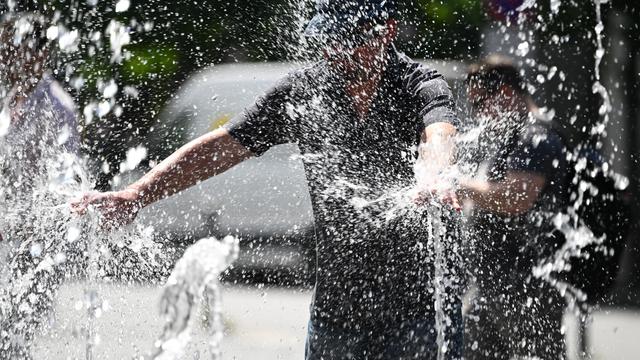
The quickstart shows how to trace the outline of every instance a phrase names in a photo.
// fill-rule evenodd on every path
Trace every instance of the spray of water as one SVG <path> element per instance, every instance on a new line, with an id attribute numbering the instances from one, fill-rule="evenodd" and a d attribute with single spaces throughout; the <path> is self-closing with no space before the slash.
<path id="1" fill-rule="evenodd" d="M 4 230 L 8 229 L 4 235 L 12 245 L 3 250 L 11 261 L 2 270 L 2 288 L 0 346 L 8 355 L 27 356 L 29 345 L 55 295 L 55 290 L 63 279 L 71 277 L 87 278 L 86 299 L 82 307 L 87 312 L 87 321 L 82 331 L 86 339 L 86 358 L 91 359 L 100 337 L 95 332 L 95 324 L 104 308 L 97 290 L 97 283 L 104 278 L 128 281 L 157 279 L 166 269 L 166 259 L 153 241 L 150 229 L 126 228 L 105 235 L 100 228 L 100 218 L 95 211 L 81 219 L 73 218 L 64 204 L 72 197 L 91 188 L 91 182 L 81 162 L 74 155 L 53 150 L 43 140 L 42 153 L 36 165 L 39 170 L 6 177 L 14 180 L 2 184 Z M 198 301 L 206 300 L 211 311 L 211 358 L 219 358 L 222 333 L 218 276 L 238 256 L 237 240 L 229 237 L 220 242 L 214 239 L 203 239 L 189 248 L 176 266 L 165 286 L 161 302 L 161 314 L 165 321 L 165 328 L 154 345 L 153 359 L 173 359 L 182 354 L 188 341 L 194 311 Z M 424 284 L 433 288 L 435 302 L 438 358 L 443 359 L 450 346 L 447 336 L 452 320 L 447 315 L 452 306 L 451 295 L 460 291 L 461 281 L 456 273 L 451 271 L 451 263 L 461 265 L 460 250 L 452 243 L 453 237 L 444 220 L 446 211 L 432 204 L 425 212 L 427 235 L 421 242 L 432 248 L 434 271 L 433 284 Z M 358 192 L 368 192 L 366 188 L 349 180 L 337 181 L 324 196 L 348 198 L 350 204 L 360 211 L 363 220 L 382 227 L 415 206 L 411 204 L 411 188 L 398 186 L 373 199 L 351 195 Z M 568 241 L 549 262 L 545 262 L 533 269 L 533 275 L 548 281 L 575 303 L 586 300 L 581 292 L 553 278 L 552 273 L 566 270 L 569 258 L 583 256 L 581 251 L 586 245 L 603 242 L 583 226 L 576 226 L 575 213 L 556 215 L 554 224 L 564 234 Z M 612 106 L 608 94 L 600 80 L 600 64 L 604 55 L 601 6 L 609 0 L 595 0 L 597 20 L 595 31 L 598 48 L 595 55 L 596 80 L 592 91 L 601 95 L 603 103 L 599 111 L 604 120 L 591 131 L 602 135 Z M 86 123 L 118 109 L 115 97 L 121 89 L 112 79 L 99 83 L 100 97 L 83 107 Z M 428 182 L 436 176 L 449 179 L 440 184 L 454 186 L 457 178 L 474 173 L 477 169 L 473 149 L 460 155 L 468 161 L 462 161 L 448 173 L 432 173 L 428 167 L 415 167 L 419 184 Z M 109 40 L 112 62 L 119 63 L 126 55 L 126 45 L 131 42 L 130 26 L 113 19 L 104 31 Z M 62 49 L 69 52 L 78 51 L 83 33 L 56 23 L 48 29 L 47 36 L 58 41 Z M 490 129 L 491 124 L 483 123 L 462 135 L 458 144 L 480 144 L 483 135 L 499 133 L 502 129 Z M 146 154 L 143 148 L 132 148 L 121 166 L 121 173 L 134 169 Z M 11 134 L 10 110 L 4 105 L 0 114 L 0 135 Z M 300 1 L 294 11 L 298 19 L 295 32 L 300 34 L 309 7 Z M 19 159 L 1 156 L 3 169 L 20 172 Z M 56 142 L 64 143 L 68 135 L 49 129 Z M 116 3 L 116 12 L 124 12 L 130 5 L 129 1 L 121 0 Z M 25 153 L 24 149 L 16 151 L 16 145 L 8 144 L 3 154 Z M 523 41 L 517 49 L 522 57 L 529 53 L 528 43 Z M 558 0 L 551 0 L 551 11 L 556 14 L 562 3 Z M 372 215 L 371 207 L 383 208 L 382 216 Z M 16 179 L 31 190 L 17 189 L 14 183 Z M 523 6 L 533 6 L 534 1 L 527 1 Z M 580 196 L 576 206 L 582 206 Z M 21 226 L 26 222 L 33 226 Z M 36 173 L 47 176 L 32 176 Z"/>
<path id="2" fill-rule="evenodd" d="M 183 256 L 176 265 L 164 287 L 160 305 L 162 317 L 166 322 L 162 333 L 154 345 L 153 359 L 175 359 L 180 357 L 189 341 L 194 312 L 197 308 L 198 302 L 206 300 L 211 313 L 209 318 L 210 338 L 210 350 L 212 359 L 220 359 L 220 345 L 222 337 L 221 304 L 218 277 L 238 256 L 238 239 L 229 236 L 220 241 L 210 238 L 200 240 L 186 250 Z"/>
<path id="3" fill-rule="evenodd" d="M 532 270 L 534 276 L 544 279 L 555 287 L 567 300 L 570 308 L 581 316 L 583 312 L 588 310 L 587 295 L 584 291 L 566 282 L 559 280 L 555 275 L 562 272 L 571 270 L 571 259 L 588 258 L 590 254 L 584 250 L 595 244 L 595 250 L 607 254 L 613 250 L 603 245 L 607 235 L 596 236 L 585 224 L 577 212 L 583 207 L 594 206 L 585 200 L 587 193 L 591 196 L 606 196 L 598 193 L 599 189 L 591 181 L 600 173 L 615 180 L 615 187 L 619 190 L 624 190 L 628 184 L 628 179 L 612 171 L 607 162 L 603 163 L 602 168 L 587 169 L 587 159 L 580 152 L 582 144 L 572 152 L 567 152 L 567 159 L 575 165 L 575 178 L 570 179 L 577 187 L 578 191 L 569 207 L 565 212 L 553 215 L 553 222 L 556 230 L 561 232 L 566 240 L 562 247 L 550 258 L 542 262 Z M 601 75 L 600 66 L 605 53 L 603 42 L 604 25 L 602 19 L 602 5 L 606 4 L 609 0 L 594 0 L 596 23 L 594 30 L 596 45 L 594 69 L 595 79 L 592 87 L 593 93 L 598 94 L 603 102 L 598 110 L 602 120 L 592 127 L 590 135 L 594 136 L 598 141 L 600 147 L 602 138 L 606 134 L 605 130 L 609 120 L 609 114 L 612 109 L 611 99 L 607 90 L 601 82 Z"/>

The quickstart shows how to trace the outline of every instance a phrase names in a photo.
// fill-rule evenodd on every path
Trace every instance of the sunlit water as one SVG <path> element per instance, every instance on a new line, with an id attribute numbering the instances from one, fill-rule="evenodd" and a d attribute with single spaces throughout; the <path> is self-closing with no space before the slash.
<path id="1" fill-rule="evenodd" d="M 46 326 L 50 308 L 60 283 L 69 279 L 84 279 L 86 283 L 85 300 L 75 305 L 77 310 L 85 312 L 87 320 L 77 328 L 73 335 L 85 339 L 87 359 L 91 359 L 101 337 L 94 329 L 104 311 L 118 311 L 102 301 L 96 283 L 102 281 L 133 283 L 140 281 L 166 281 L 162 295 L 160 316 L 165 320 L 157 341 L 149 346 L 152 359 L 173 359 L 181 356 L 188 342 L 194 313 L 201 302 L 209 308 L 210 356 L 219 359 L 222 338 L 220 294 L 217 277 L 237 258 L 238 248 L 237 239 L 232 238 L 200 240 L 187 249 L 168 277 L 170 260 L 161 246 L 153 241 L 152 230 L 133 226 L 109 232 L 102 231 L 98 211 L 91 208 L 88 215 L 80 218 L 71 215 L 66 205 L 71 199 L 93 187 L 82 160 L 44 142 L 39 146 L 40 157 L 26 173 L 4 177 L 1 189 L 4 203 L 2 220 L 5 242 L 1 255 L 10 261 L 1 265 L 0 344 L 4 353 L 27 358 L 34 335 Z M 464 266 L 461 244 L 452 244 L 454 236 L 443 222 L 459 221 L 459 216 L 435 203 L 419 208 L 411 201 L 416 189 L 398 187 L 375 199 L 352 197 L 348 199 L 353 208 L 364 210 L 368 207 L 383 204 L 382 216 L 371 218 L 369 211 L 362 211 L 360 221 L 369 221 L 381 227 L 412 210 L 426 215 L 415 217 L 427 227 L 427 238 L 416 240 L 429 248 L 435 268 L 433 283 L 423 285 L 432 287 L 435 299 L 438 358 L 443 359 L 449 345 L 447 329 L 454 321 L 448 317 L 450 298 L 465 290 L 461 275 L 451 270 L 451 265 Z M 531 274 L 552 284 L 579 311 L 587 299 L 582 291 L 554 278 L 554 273 L 566 270 L 569 259 L 583 255 L 581 251 L 586 245 L 603 242 L 580 223 L 574 209 L 583 206 L 579 195 L 569 211 L 553 215 L 555 228 L 565 235 L 567 242 L 549 259 L 543 259 Z M 488 133 L 497 134 L 506 129 L 491 129 L 481 121 L 458 137 L 458 146 L 467 149 L 460 157 L 462 161 L 445 176 L 453 181 L 442 183 L 454 185 L 453 179 L 472 175 L 477 171 L 476 150 L 481 147 L 489 153 L 500 144 L 482 142 L 481 138 Z M 603 56 L 601 6 L 607 0 L 594 0 L 597 13 L 595 32 L 598 46 L 595 58 L 596 79 L 592 90 L 601 95 L 603 102 L 600 112 L 602 123 L 592 129 L 594 135 L 601 135 L 612 107 L 607 91 L 600 82 L 599 67 Z M 102 98 L 81 106 L 87 122 L 119 109 L 113 97 L 121 89 L 112 79 L 99 85 Z M 129 28 L 114 19 L 106 30 L 114 63 L 122 59 L 124 47 L 131 42 Z M 57 40 L 62 48 L 73 50 L 85 35 L 58 24 L 51 28 L 51 37 Z M 2 169 L 13 171 L 29 150 L 3 141 Z M 132 148 L 121 166 L 121 173 L 134 169 L 146 155 L 145 148 Z M 334 184 L 327 196 L 344 197 L 353 192 L 343 190 L 361 186 L 345 181 Z M 10 134 L 9 113 L 5 106 L 0 113 L 0 135 Z M 426 167 L 415 166 L 418 184 L 433 177 Z M 293 11 L 294 17 L 303 24 L 301 15 L 309 11 L 302 6 Z M 121 0 L 116 3 L 116 11 L 129 8 L 129 1 Z M 60 140 L 61 136 L 46 128 L 49 137 Z M 561 1 L 552 1 L 552 10 L 556 13 Z M 471 235 L 466 233 L 455 236 L 460 240 Z M 18 187 L 13 183 L 17 176 L 22 182 Z M 581 191 L 590 191 L 586 183 Z M 17 154 L 18 158 L 6 154 Z"/>
<path id="2" fill-rule="evenodd" d="M 218 280 L 220 273 L 226 269 L 238 256 L 238 239 L 231 237 L 227 237 L 220 241 L 210 238 L 200 240 L 186 250 L 183 256 L 177 263 L 171 275 L 164 286 L 161 301 L 161 315 L 165 320 L 165 325 L 162 333 L 154 345 L 153 359 L 173 359 L 181 357 L 190 338 L 190 334 L 197 306 L 204 301 L 208 307 L 208 326 L 210 330 L 210 354 L 212 359 L 220 359 L 220 346 L 222 338 L 222 330 L 220 295 Z"/>

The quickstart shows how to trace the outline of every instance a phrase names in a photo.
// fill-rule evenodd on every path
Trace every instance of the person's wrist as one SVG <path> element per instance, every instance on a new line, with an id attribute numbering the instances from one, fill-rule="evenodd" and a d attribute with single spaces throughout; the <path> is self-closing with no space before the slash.
<path id="1" fill-rule="evenodd" d="M 140 209 L 146 206 L 146 205 L 143 192 L 136 187 L 134 186 L 130 186 L 123 190 L 122 190 L 125 194 L 126 199 L 131 202 L 139 209 Z"/>

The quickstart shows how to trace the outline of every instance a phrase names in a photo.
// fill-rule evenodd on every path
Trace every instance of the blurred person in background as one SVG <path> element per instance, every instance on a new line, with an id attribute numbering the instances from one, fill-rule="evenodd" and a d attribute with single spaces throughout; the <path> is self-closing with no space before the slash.
<path id="1" fill-rule="evenodd" d="M 43 185 L 47 180 L 47 161 L 63 153 L 78 155 L 80 141 L 74 101 L 71 97 L 53 77 L 49 68 L 55 57 L 55 43 L 47 39 L 46 32 L 48 27 L 46 18 L 36 13 L 6 13 L 0 22 L 0 142 L 3 151 L 0 157 L 0 169 L 2 176 L 3 197 L 8 200 L 25 205 L 33 194 L 34 187 Z"/>
<path id="2" fill-rule="evenodd" d="M 352 198 L 377 199 L 393 189 L 415 185 L 413 166 L 418 145 L 420 160 L 429 170 L 416 201 L 433 195 L 441 204 L 460 209 L 454 194 L 437 175 L 447 169 L 451 163 L 457 121 L 451 91 L 440 74 L 413 61 L 397 51 L 393 44 L 397 32 L 396 5 L 390 0 L 319 1 L 316 13 L 305 33 L 323 49 L 324 59 L 285 77 L 226 127 L 206 134 L 184 146 L 123 191 L 87 194 L 71 204 L 78 214 L 95 205 L 111 226 L 132 221 L 141 208 L 227 170 L 246 159 L 262 154 L 274 145 L 293 142 L 299 144 L 311 193 L 316 227 L 316 281 L 306 347 L 306 359 L 389 359 L 412 358 L 435 359 L 438 348 L 432 283 L 433 265 L 427 251 L 421 251 L 421 238 L 410 234 L 422 223 L 408 222 L 391 230 L 368 220 L 382 215 L 383 211 L 355 206 Z M 451 323 L 445 358 L 460 358 L 462 343 L 460 304 L 445 307 Z M 408 198 L 407 203 L 415 214 L 420 211 Z"/>
<path id="3" fill-rule="evenodd" d="M 559 240 L 554 237 L 551 217 L 568 206 L 568 172 L 563 140 L 531 99 L 519 70 L 509 58 L 493 55 L 470 67 L 467 80 L 469 100 L 474 112 L 484 125 L 481 142 L 485 141 L 483 150 L 489 155 L 475 179 L 461 182 L 458 194 L 461 199 L 470 201 L 473 207 L 472 231 L 476 240 L 475 247 L 469 262 L 477 290 L 465 320 L 465 359 L 510 359 L 514 358 L 563 359 L 565 354 L 565 340 L 561 329 L 565 303 L 557 290 L 544 281 L 533 276 L 533 269 L 539 261 L 552 254 Z"/>
<path id="4" fill-rule="evenodd" d="M 46 37 L 48 22 L 44 16 L 34 13 L 6 13 L 0 22 L 0 159 L 1 214 L 0 231 L 4 240 L 0 243 L 0 341 L 1 358 L 26 358 L 33 331 L 47 314 L 52 305 L 56 288 L 65 275 L 56 267 L 41 266 L 57 255 L 57 246 L 48 246 L 54 243 L 62 243 L 61 239 L 53 235 L 43 238 L 38 218 L 42 212 L 52 212 L 44 208 L 44 204 L 56 200 L 45 191 L 50 183 L 50 167 L 65 154 L 73 158 L 77 155 L 79 146 L 78 124 L 72 98 L 53 77 L 49 69 L 54 57 L 55 44 Z"/>
<path id="5" fill-rule="evenodd" d="M 54 78 L 48 67 L 54 61 L 55 43 L 46 38 L 47 25 L 45 17 L 35 13 L 10 13 L 5 15 L 0 22 L 0 97 L 2 101 L 2 122 L 0 122 L 0 133 L 11 142 L 21 141 L 25 142 L 44 143 L 51 146 L 62 146 L 67 152 L 78 153 L 79 143 L 78 124 L 73 99 Z M 31 145 L 28 150 L 37 151 L 39 147 Z M 38 154 L 33 152 L 30 157 L 35 158 Z"/>

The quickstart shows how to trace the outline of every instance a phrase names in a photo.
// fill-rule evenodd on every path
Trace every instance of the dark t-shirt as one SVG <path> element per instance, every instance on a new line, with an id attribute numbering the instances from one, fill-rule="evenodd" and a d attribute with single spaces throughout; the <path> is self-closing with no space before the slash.
<path id="1" fill-rule="evenodd" d="M 327 62 L 320 62 L 289 74 L 227 126 L 231 135 L 258 156 L 272 146 L 283 143 L 297 143 L 301 152 L 310 189 L 315 221 L 317 256 L 316 288 L 312 308 L 312 322 L 363 326 L 367 322 L 401 321 L 424 317 L 432 306 L 430 274 L 430 265 L 423 266 L 423 253 L 415 250 L 418 242 L 425 240 L 409 237 L 385 226 L 383 208 L 362 205 L 363 201 L 376 199 L 411 184 L 413 180 L 412 168 L 421 133 L 426 126 L 436 122 L 457 123 L 451 91 L 441 75 L 390 49 L 389 60 L 366 119 L 360 120 L 345 90 L 344 81 L 331 70 Z"/>
<path id="2" fill-rule="evenodd" d="M 477 261 L 471 262 L 478 264 L 478 284 L 485 293 L 490 291 L 509 292 L 522 290 L 524 283 L 539 287 L 543 285 L 532 277 L 532 270 L 538 263 L 551 255 L 556 248 L 558 239 L 553 237 L 553 229 L 552 216 L 565 209 L 568 203 L 568 172 L 563 140 L 560 135 L 547 124 L 534 123 L 527 126 L 507 152 L 506 161 L 501 166 L 501 155 L 489 160 L 489 180 L 500 181 L 506 172 L 511 171 L 532 173 L 545 177 L 546 181 L 541 194 L 531 210 L 516 216 L 504 216 L 478 211 L 475 222 Z"/>

